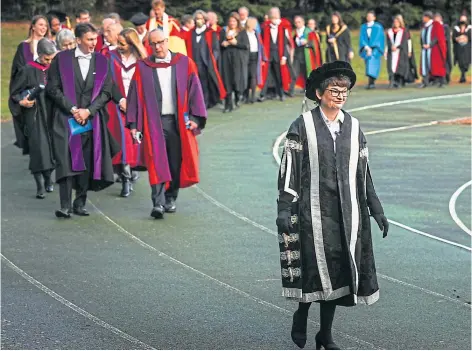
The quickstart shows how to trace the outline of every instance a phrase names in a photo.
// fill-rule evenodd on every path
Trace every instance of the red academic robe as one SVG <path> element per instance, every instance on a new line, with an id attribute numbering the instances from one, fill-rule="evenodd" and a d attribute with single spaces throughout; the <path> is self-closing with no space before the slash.
<path id="1" fill-rule="evenodd" d="M 287 25 L 286 21 L 282 21 L 278 27 L 278 36 L 277 40 L 278 46 L 279 57 L 287 56 L 287 63 L 280 66 L 282 82 L 282 86 L 284 91 L 288 91 L 291 83 L 291 77 L 290 70 L 288 66 L 290 58 L 290 55 L 284 55 L 285 50 L 284 49 L 285 41 L 284 36 L 286 36 L 286 29 L 290 34 L 291 30 Z M 266 58 L 270 60 L 270 43 L 271 39 L 270 28 L 270 22 L 264 24 L 262 32 L 263 34 L 263 42 L 265 53 Z M 269 65 L 265 64 L 262 68 L 262 79 L 265 85 L 268 74 L 268 69 Z M 286 39 L 290 42 L 288 43 L 293 43 L 293 40 L 290 35 Z M 292 44 L 289 45 L 293 48 Z"/>
<path id="2" fill-rule="evenodd" d="M 214 57 L 213 48 L 213 30 L 206 30 L 204 36 L 205 36 L 205 40 L 207 44 L 210 56 L 211 62 L 212 67 L 209 69 L 213 72 L 209 72 L 211 77 L 215 77 L 219 93 L 220 101 L 226 97 L 226 91 L 220 74 L 218 68 L 218 63 Z M 181 34 L 183 38 L 184 38 L 187 52 L 187 56 L 193 60 L 193 51 L 192 44 L 193 34 L 196 30 L 194 29 Z"/>
<path id="3" fill-rule="evenodd" d="M 430 75 L 437 77 L 446 77 L 446 66 L 447 50 L 446 39 L 443 25 L 437 21 L 433 21 L 432 25 L 431 34 L 431 41 L 436 41 L 436 44 L 432 46 L 431 50 Z M 421 59 L 421 61 L 421 66 L 423 63 Z"/>
<path id="4" fill-rule="evenodd" d="M 171 16 L 167 15 L 167 19 L 169 35 L 169 50 L 176 53 L 181 53 L 186 55 L 185 44 L 182 37 L 179 23 L 176 19 Z M 146 23 L 146 30 L 150 31 L 155 28 L 151 28 L 151 22 L 155 19 L 149 18 Z M 156 23 L 158 28 L 163 28 L 164 25 L 162 20 L 157 20 L 156 18 Z M 152 49 L 149 45 L 145 45 L 149 55 L 152 55 Z"/>
<path id="5" fill-rule="evenodd" d="M 162 127 L 154 81 L 153 69 L 171 66 L 175 75 L 177 120 L 180 133 L 182 156 L 182 161 L 180 177 L 180 187 L 183 188 L 191 186 L 199 182 L 198 146 L 196 138 L 196 132 L 186 129 L 186 120 L 191 116 L 206 118 L 207 114 L 200 82 L 196 65 L 193 60 L 184 55 L 178 53 L 172 55 L 171 63 L 155 63 L 148 58 L 137 63 L 136 68 L 127 98 L 127 127 L 135 127 L 143 133 L 143 139 L 138 150 L 137 169 L 146 169 L 149 173 L 149 180 L 151 185 L 170 182 L 171 178 L 166 150 L 166 145 Z"/>
<path id="6" fill-rule="evenodd" d="M 95 52 L 101 52 L 101 51 L 105 45 L 105 42 L 103 34 L 99 34 L 97 37 L 97 43 L 95 47 Z"/>
<path id="7" fill-rule="evenodd" d="M 126 116 L 120 109 L 116 102 L 111 99 L 107 106 L 109 117 L 107 125 L 110 132 L 114 138 L 121 146 L 121 150 L 112 160 L 113 165 L 128 164 L 132 167 L 135 167 L 137 163 L 138 144 L 135 144 L 129 130 L 126 127 Z M 125 67 L 122 62 L 120 54 L 115 50 L 109 51 L 108 58 L 114 84 L 119 91 L 122 97 L 126 97 L 125 89 L 123 84 L 122 69 L 128 71 L 137 65 L 135 64 Z"/>
<path id="8" fill-rule="evenodd" d="M 216 26 L 210 27 L 213 31 L 215 31 L 219 42 L 220 39 L 220 35 L 222 30 L 222 27 L 218 25 L 214 25 Z"/>

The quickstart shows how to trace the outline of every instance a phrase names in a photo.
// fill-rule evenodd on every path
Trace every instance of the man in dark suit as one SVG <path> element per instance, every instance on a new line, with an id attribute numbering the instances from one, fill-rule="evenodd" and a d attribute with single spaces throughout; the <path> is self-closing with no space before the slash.
<path id="1" fill-rule="evenodd" d="M 62 218 L 70 218 L 71 212 L 80 216 L 89 216 L 85 206 L 88 190 L 98 191 L 113 184 L 112 156 L 118 151 L 119 147 L 116 142 L 110 136 L 106 125 L 108 119 L 106 104 L 111 99 L 112 79 L 108 65 L 107 59 L 101 54 L 94 52 L 97 41 L 97 31 L 94 26 L 88 23 L 76 25 L 75 34 L 78 44 L 76 49 L 64 51 L 57 55 L 51 65 L 47 88 L 47 93 L 54 103 L 52 135 L 55 155 L 57 160 L 56 181 L 59 185 L 61 209 L 56 211 L 56 216 Z M 76 197 L 72 205 L 72 188 L 76 189 Z"/>

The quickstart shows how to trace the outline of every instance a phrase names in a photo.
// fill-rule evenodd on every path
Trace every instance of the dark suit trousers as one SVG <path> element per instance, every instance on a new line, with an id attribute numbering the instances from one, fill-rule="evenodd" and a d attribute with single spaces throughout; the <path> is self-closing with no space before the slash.
<path id="1" fill-rule="evenodd" d="M 172 179 L 169 187 L 166 191 L 164 183 L 152 186 L 152 196 L 153 206 L 164 205 L 166 199 L 171 199 L 176 200 L 178 195 L 180 184 L 180 174 L 182 159 L 181 142 L 177 124 L 176 115 L 162 115 L 161 118 L 163 131 L 166 143 L 166 148 L 170 171 Z"/>
<path id="2" fill-rule="evenodd" d="M 292 74 L 293 74 L 290 88 L 290 92 L 293 92 L 298 76 L 302 73 L 306 80 L 307 73 L 306 70 L 306 62 L 304 54 L 304 51 L 301 52 L 297 52 L 294 58 L 292 70 Z"/>
<path id="3" fill-rule="evenodd" d="M 249 90 L 251 90 L 251 98 L 252 102 L 254 99 L 257 83 L 257 76 L 258 56 L 258 52 L 250 52 L 249 58 L 248 75 L 248 85 L 245 93 L 245 97 L 249 99 Z"/>
<path id="4" fill-rule="evenodd" d="M 61 208 L 64 209 L 72 209 L 72 190 L 75 185 L 76 195 L 73 205 L 73 208 L 81 208 L 85 206 L 87 198 L 87 191 L 89 187 L 89 180 L 93 173 L 93 138 L 92 131 L 81 134 L 82 147 L 85 166 L 86 169 L 81 174 L 64 178 L 59 181 L 59 188 Z"/>
<path id="5" fill-rule="evenodd" d="M 283 91 L 281 74 L 280 69 L 280 62 L 277 61 L 273 59 L 270 60 L 269 65 L 268 75 L 270 75 L 273 77 L 275 84 L 275 88 L 279 96 L 282 97 L 284 92 Z M 269 81 L 269 77 L 268 77 L 261 93 L 261 96 L 265 96 L 267 92 L 268 86 L 267 82 Z"/>

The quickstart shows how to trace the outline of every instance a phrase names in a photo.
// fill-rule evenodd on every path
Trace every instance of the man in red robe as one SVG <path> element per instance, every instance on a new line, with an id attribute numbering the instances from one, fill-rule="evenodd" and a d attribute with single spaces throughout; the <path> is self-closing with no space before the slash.
<path id="1" fill-rule="evenodd" d="M 222 27 L 218 25 L 218 17 L 216 13 L 212 11 L 208 11 L 210 12 L 207 12 L 207 26 L 211 29 L 216 32 L 218 40 L 220 39 L 220 34 L 222 30 Z"/>
<path id="2" fill-rule="evenodd" d="M 421 32 L 421 43 L 422 47 L 421 56 L 421 74 L 423 78 L 423 81 L 419 88 L 423 88 L 427 87 L 431 79 L 438 80 L 440 81 L 439 87 L 444 87 L 446 74 L 447 73 L 446 66 L 447 51 L 445 34 L 444 33 L 444 28 L 441 23 L 434 21 L 432 12 L 426 11 L 423 16 L 423 28 Z"/>
<path id="3" fill-rule="evenodd" d="M 169 42 L 169 48 L 172 52 L 177 53 L 187 54 L 186 52 L 185 43 L 181 36 L 180 32 L 180 25 L 178 21 L 173 17 L 168 15 L 165 11 L 166 6 L 164 0 L 152 0 L 151 5 L 150 17 L 146 24 L 146 29 L 150 31 L 154 29 L 161 29 L 164 33 Z M 149 47 L 149 54 L 152 54 L 153 49 Z"/>
<path id="4" fill-rule="evenodd" d="M 144 60 L 138 61 L 131 85 L 127 96 L 127 125 L 134 139 L 139 143 L 136 169 L 148 170 L 152 193 L 151 197 L 153 205 L 151 216 L 157 219 L 162 219 L 165 212 L 176 212 L 175 202 L 180 188 L 185 188 L 199 183 L 198 148 L 196 137 L 201 129 L 205 127 L 207 112 L 204 102 L 203 94 L 196 65 L 192 59 L 179 53 L 170 52 L 168 39 L 163 31 L 156 29 L 149 33 L 149 41 L 154 54 Z"/>
<path id="5" fill-rule="evenodd" d="M 280 10 L 277 8 L 272 8 L 269 13 L 270 23 L 263 26 L 262 36 L 264 47 L 266 57 L 268 61 L 263 73 L 264 86 L 261 92 L 261 96 L 257 101 L 264 102 L 270 80 L 274 82 L 276 91 L 281 101 L 285 100 L 284 92 L 289 90 L 291 79 L 290 68 L 288 65 L 291 55 L 290 51 L 291 45 L 290 29 L 286 20 L 280 18 Z"/>
<path id="6" fill-rule="evenodd" d="M 218 69 L 218 63 L 220 51 L 220 44 L 218 40 L 216 32 L 206 26 L 206 16 L 205 12 L 201 10 L 197 10 L 194 15 L 194 19 L 196 26 L 191 30 L 185 33 L 185 38 L 187 54 L 197 65 L 198 74 L 202 87 L 205 103 L 207 109 L 213 107 L 221 100 L 225 98 L 226 94 L 223 82 Z"/>

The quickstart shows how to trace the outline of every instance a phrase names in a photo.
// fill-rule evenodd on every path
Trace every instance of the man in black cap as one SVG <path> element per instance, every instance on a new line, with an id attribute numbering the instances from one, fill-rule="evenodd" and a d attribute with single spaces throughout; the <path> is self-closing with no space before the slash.
<path id="1" fill-rule="evenodd" d="M 147 34 L 146 23 L 148 19 L 148 16 L 141 12 L 135 14 L 130 18 L 130 22 L 134 25 L 139 37 L 142 43 L 143 42 L 144 44 Z"/>
<path id="2" fill-rule="evenodd" d="M 374 189 L 368 162 L 368 150 L 365 137 L 360 128 L 358 120 L 342 109 L 357 77 L 348 62 L 336 61 L 324 65 L 311 72 L 306 87 L 306 98 L 314 101 L 318 106 L 305 112 L 293 122 L 288 131 L 278 177 L 278 187 L 279 191 L 277 224 L 278 228 L 283 295 L 300 303 L 293 317 L 292 340 L 301 348 L 305 347 L 308 311 L 312 302 L 320 302 L 320 330 L 316 336 L 316 349 L 339 349 L 333 340 L 331 331 L 336 305 L 353 306 L 359 303 L 372 304 L 378 300 L 379 294 L 373 251 L 369 215 L 373 216 L 386 238 L 389 225 Z"/>

